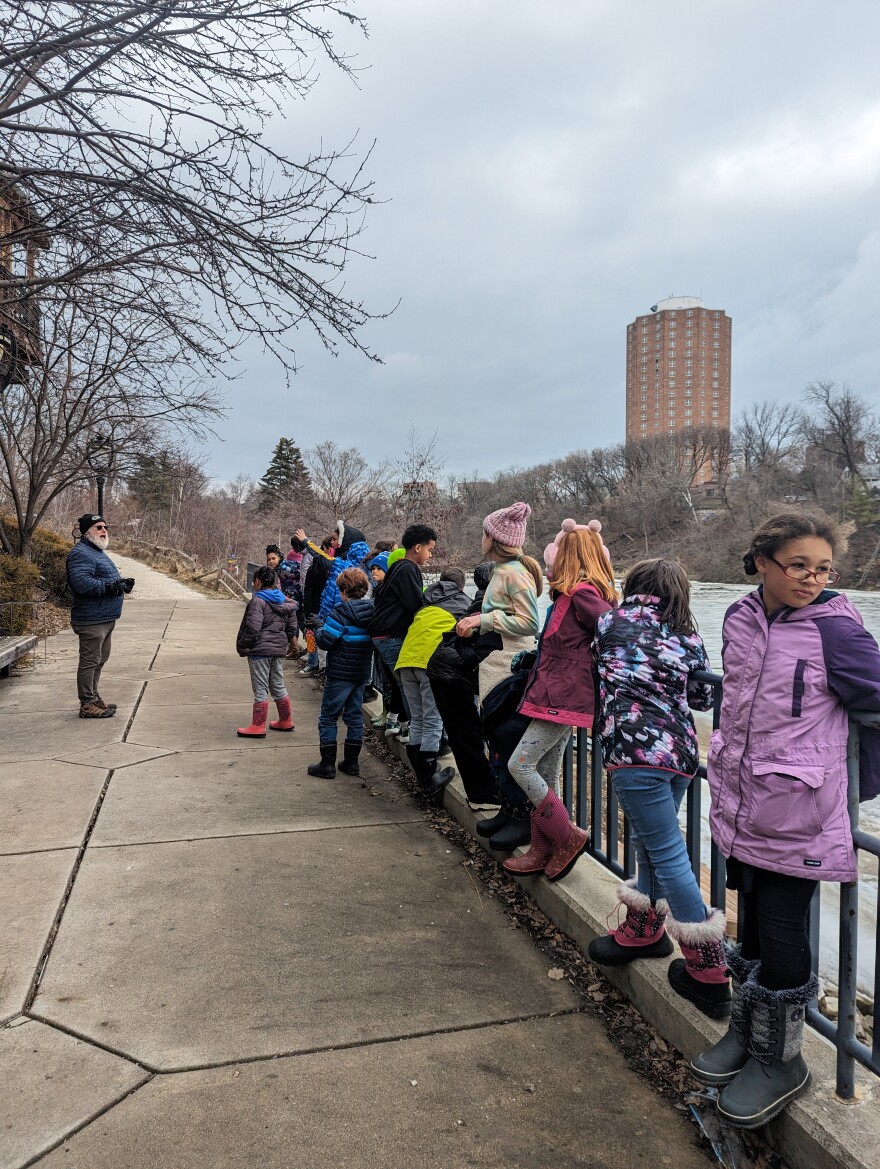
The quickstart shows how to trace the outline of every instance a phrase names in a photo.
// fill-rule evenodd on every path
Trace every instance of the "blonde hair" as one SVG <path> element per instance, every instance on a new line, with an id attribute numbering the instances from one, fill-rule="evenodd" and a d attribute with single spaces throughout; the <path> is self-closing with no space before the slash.
<path id="1" fill-rule="evenodd" d="M 553 568 L 552 588 L 559 593 L 571 594 L 579 583 L 587 582 L 595 587 L 606 601 L 612 603 L 619 598 L 615 587 L 613 567 L 598 534 L 591 530 L 577 529 L 566 534 L 561 541 Z"/>
<path id="2" fill-rule="evenodd" d="M 491 544 L 486 554 L 487 558 L 493 560 L 497 563 L 503 563 L 518 560 L 534 579 L 537 597 L 541 596 L 543 592 L 543 573 L 538 562 L 523 553 L 523 548 L 505 545 L 490 536 Z"/>

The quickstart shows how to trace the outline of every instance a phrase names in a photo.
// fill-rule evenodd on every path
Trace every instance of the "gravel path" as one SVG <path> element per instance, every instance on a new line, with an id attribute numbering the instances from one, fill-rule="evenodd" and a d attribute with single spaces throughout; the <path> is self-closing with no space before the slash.
<path id="1" fill-rule="evenodd" d="M 140 562 L 110 551 L 107 553 L 119 569 L 122 576 L 135 578 L 136 583 L 133 591 L 126 599 L 126 604 L 139 600 L 149 601 L 158 600 L 167 600 L 206 601 L 204 595 Z"/>

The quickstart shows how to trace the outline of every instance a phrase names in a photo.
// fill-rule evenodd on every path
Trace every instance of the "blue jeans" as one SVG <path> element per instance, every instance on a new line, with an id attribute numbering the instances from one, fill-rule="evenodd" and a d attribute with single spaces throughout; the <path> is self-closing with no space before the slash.
<path id="1" fill-rule="evenodd" d="M 629 822 L 638 862 L 637 889 L 653 901 L 663 898 L 668 902 L 672 917 L 681 922 L 692 923 L 704 921 L 707 915 L 700 889 L 691 867 L 683 835 L 678 820 L 678 810 L 692 779 L 686 776 L 652 768 L 633 767 L 612 769 L 611 776 L 615 792 Z"/>
<path id="2" fill-rule="evenodd" d="M 366 681 L 353 682 L 328 676 L 325 681 L 321 708 L 318 721 L 319 739 L 322 743 L 337 742 L 337 721 L 341 715 L 347 729 L 346 741 L 353 743 L 362 743 L 364 731 L 362 707 Z"/>

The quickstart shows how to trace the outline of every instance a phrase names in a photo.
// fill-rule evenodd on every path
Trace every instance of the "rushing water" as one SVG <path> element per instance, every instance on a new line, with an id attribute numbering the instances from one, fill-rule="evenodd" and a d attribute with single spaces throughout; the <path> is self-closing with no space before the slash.
<path id="1" fill-rule="evenodd" d="M 728 607 L 746 592 L 748 588 L 729 584 L 694 582 L 692 588 L 692 607 L 713 669 L 721 673 L 721 632 L 724 615 Z M 873 992 L 878 885 L 878 860 L 869 854 L 859 853 L 860 887 L 859 919 L 861 944 L 858 959 L 858 982 L 860 989 L 869 993 Z M 833 883 L 821 882 L 822 906 L 820 940 L 820 976 L 836 985 L 838 964 L 838 887 Z M 843 590 L 860 611 L 867 629 L 880 641 L 880 593 Z M 880 836 L 880 798 L 860 806 L 860 826 L 872 835 Z M 704 856 L 708 856 L 709 844 L 708 812 L 709 802 L 708 787 L 703 780 L 703 838 Z M 697 715 L 702 739 L 706 738 L 711 725 L 711 715 Z M 549 605 L 549 599 L 546 592 L 539 602 L 542 619 Z M 468 591 L 474 592 L 469 580 Z"/>

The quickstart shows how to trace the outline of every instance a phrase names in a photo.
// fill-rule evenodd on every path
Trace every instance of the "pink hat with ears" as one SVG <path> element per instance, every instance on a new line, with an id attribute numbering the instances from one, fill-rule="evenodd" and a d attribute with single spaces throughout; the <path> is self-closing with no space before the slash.
<path id="1" fill-rule="evenodd" d="M 551 575 L 560 544 L 564 536 L 573 531 L 579 530 L 592 531 L 597 534 L 601 532 L 602 526 L 599 520 L 594 519 L 585 524 L 578 524 L 572 519 L 568 518 L 563 520 L 561 530 L 557 535 L 552 543 L 548 544 L 545 549 L 543 555 L 548 574 Z M 603 549 L 610 560 L 610 554 L 603 542 Z"/>

